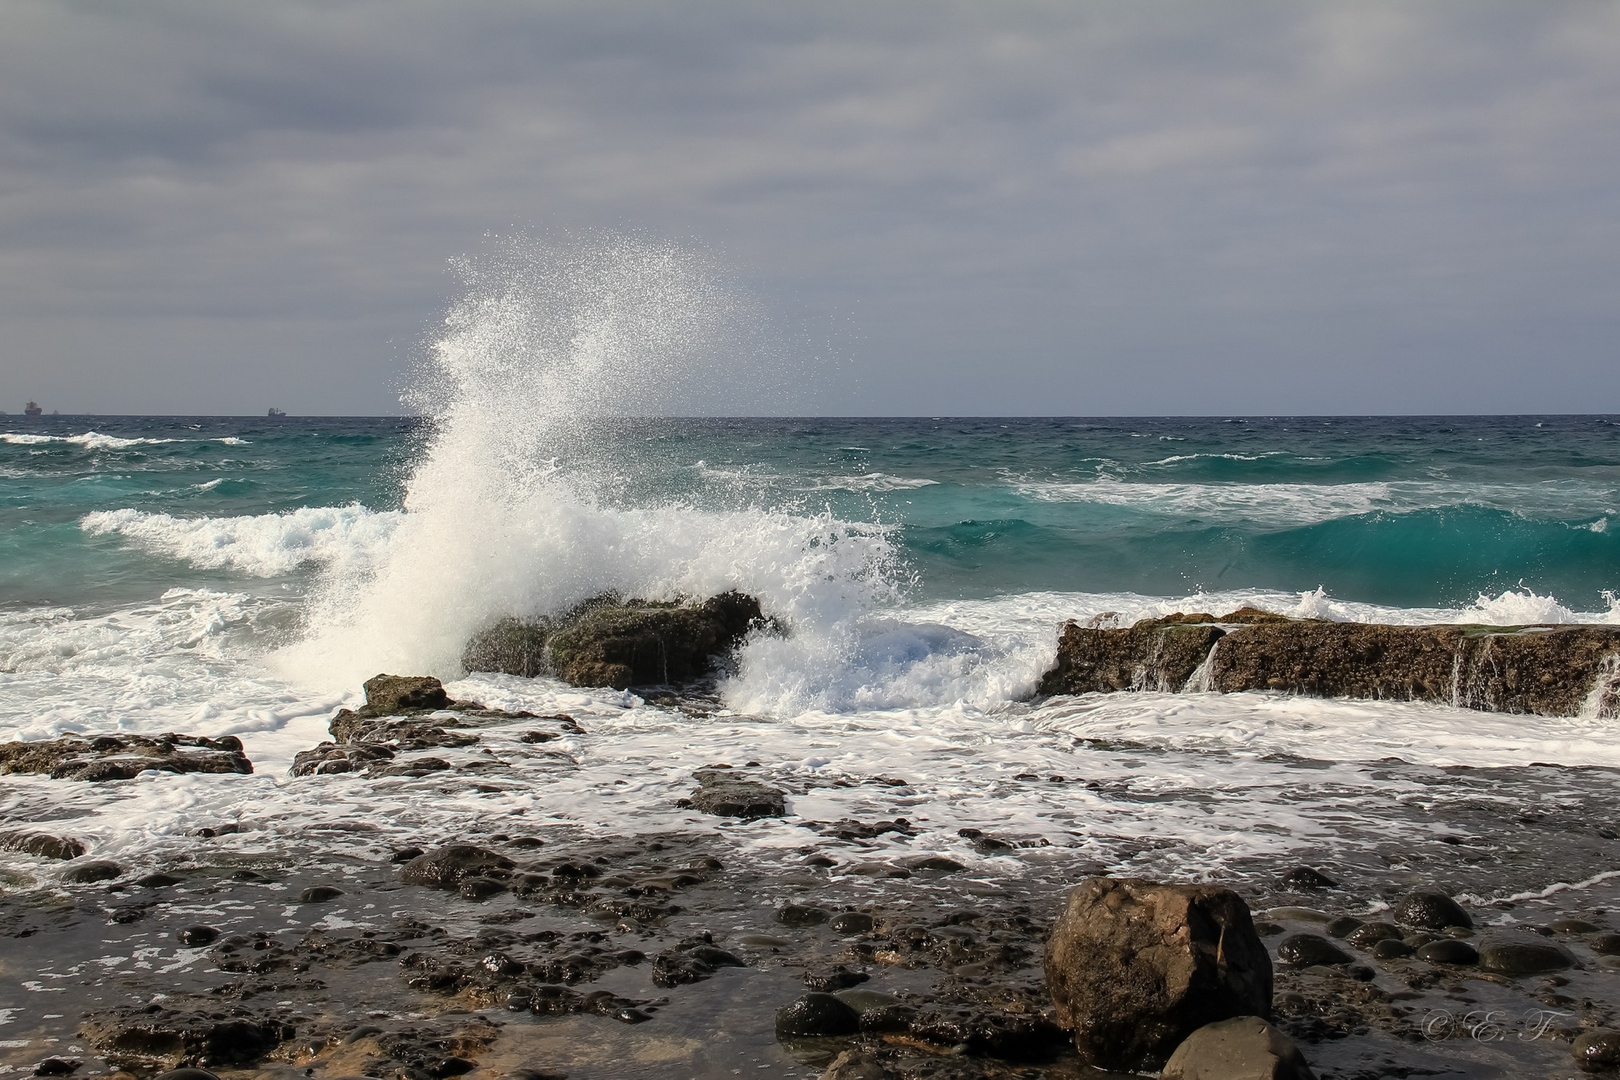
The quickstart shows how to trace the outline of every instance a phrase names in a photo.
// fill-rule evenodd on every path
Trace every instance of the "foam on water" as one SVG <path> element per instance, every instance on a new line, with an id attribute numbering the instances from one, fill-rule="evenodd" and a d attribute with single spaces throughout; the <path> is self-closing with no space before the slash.
<path id="1" fill-rule="evenodd" d="M 375 563 L 400 523 L 398 512 L 374 512 L 357 505 L 345 507 L 311 507 L 277 514 L 224 517 L 181 517 L 132 509 L 92 512 L 81 520 L 81 529 L 92 535 L 118 534 L 155 554 L 180 559 L 202 568 L 226 568 L 259 577 L 279 577 L 307 564 L 319 564 L 337 571 L 366 568 Z"/>
<path id="2" fill-rule="evenodd" d="M 1526 517 L 1566 520 L 1572 515 L 1599 514 L 1599 520 L 1578 527 L 1602 534 L 1608 527 L 1603 515 L 1620 497 L 1614 485 L 1569 482 L 1522 485 L 1404 481 L 1321 484 L 1291 483 L 1166 483 L 1122 480 L 1105 476 L 1085 482 L 1017 481 L 1014 489 L 1036 500 L 1059 503 L 1091 503 L 1214 520 L 1255 522 L 1276 526 L 1300 526 L 1360 515 L 1482 506 Z M 1226 458 L 1232 455 L 1200 455 Z"/>

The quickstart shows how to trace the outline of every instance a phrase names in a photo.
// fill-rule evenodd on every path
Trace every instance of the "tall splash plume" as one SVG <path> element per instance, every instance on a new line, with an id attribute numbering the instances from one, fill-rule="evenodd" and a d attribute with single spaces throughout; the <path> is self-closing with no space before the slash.
<path id="1" fill-rule="evenodd" d="M 726 411 L 719 388 L 755 381 L 724 360 L 747 335 L 745 311 L 702 257 L 677 247 L 626 237 L 594 237 L 557 244 L 512 239 L 458 265 L 467 289 L 445 320 L 446 329 L 418 371 L 405 400 L 432 419 L 432 428 L 406 487 L 405 510 L 374 563 L 329 571 L 310 605 L 306 640 L 278 655 L 278 666 L 290 677 L 331 686 L 350 686 L 379 670 L 456 676 L 462 647 L 473 632 L 503 616 L 553 613 L 608 590 L 644 597 L 704 596 L 736 587 L 754 593 L 775 613 L 806 625 L 839 621 L 889 591 L 883 571 L 892 556 L 883 530 L 848 525 L 833 518 L 759 510 L 715 512 L 677 504 L 611 505 L 599 495 L 616 470 L 615 441 L 635 437 L 635 417 L 681 412 Z"/>

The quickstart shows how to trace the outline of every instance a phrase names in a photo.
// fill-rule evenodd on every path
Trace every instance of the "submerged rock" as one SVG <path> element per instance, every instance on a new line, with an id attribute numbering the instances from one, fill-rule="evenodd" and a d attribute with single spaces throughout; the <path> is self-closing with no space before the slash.
<path id="1" fill-rule="evenodd" d="M 239 739 L 229 735 L 217 739 L 169 733 L 151 736 L 119 733 L 102 735 L 71 736 L 36 742 L 12 742 L 0 745 L 0 774 L 13 773 L 45 774 L 54 779 L 70 779 L 87 781 L 128 780 L 148 770 L 176 773 L 224 773 L 247 774 L 253 771 Z"/>
<path id="2" fill-rule="evenodd" d="M 1586 711 L 1601 718 L 1620 714 L 1620 627 L 1606 625 L 1540 626 L 1385 625 L 1298 620 L 1245 609 L 1219 618 L 1179 615 L 1142 621 L 1126 629 L 1098 629 L 1067 623 L 1060 635 L 1057 662 L 1040 683 L 1040 694 L 1142 690 L 1181 691 L 1199 671 L 1198 687 L 1223 692 L 1268 690 L 1327 697 L 1434 701 L 1480 710 L 1568 717 Z"/>
<path id="3" fill-rule="evenodd" d="M 1236 893 L 1218 887 L 1165 885 L 1139 879 L 1096 877 L 1075 888 L 1052 930 L 1045 956 L 1046 979 L 1059 1024 L 1074 1031 L 1075 1045 L 1083 1061 L 1102 1068 L 1125 1071 L 1159 1067 L 1183 1039 L 1205 1024 L 1237 1016 L 1270 1015 L 1273 978 L 1271 959 L 1255 932 L 1248 907 Z"/>
<path id="4" fill-rule="evenodd" d="M 456 888 L 465 878 L 510 872 L 516 865 L 513 861 L 488 849 L 466 844 L 452 844 L 432 850 L 411 860 L 402 867 L 401 878 L 403 883 L 438 888 Z"/>
<path id="5" fill-rule="evenodd" d="M 718 816 L 752 819 L 768 817 L 781 817 L 785 815 L 785 793 L 778 789 L 733 775 L 729 770 L 705 769 L 694 773 L 700 785 L 685 801 L 691 808 Z"/>
<path id="6" fill-rule="evenodd" d="M 493 671 L 529 677 L 548 674 L 576 686 L 607 686 L 622 690 L 634 686 L 675 684 L 703 677 L 752 630 L 776 625 L 764 617 L 757 599 L 738 592 L 726 592 L 699 604 L 622 599 L 613 595 L 592 599 L 556 619 L 519 620 L 507 619 L 474 636 L 463 653 L 463 666 L 472 671 Z"/>
<path id="7" fill-rule="evenodd" d="M 61 837 L 46 833 L 27 831 L 0 832 L 0 850 L 14 851 L 59 860 L 70 860 L 82 856 L 86 849 L 82 841 L 69 837 Z"/>
<path id="8" fill-rule="evenodd" d="M 217 1001 L 201 1007 L 158 1005 L 120 1007 L 89 1015 L 79 1030 L 84 1039 L 115 1064 L 145 1071 L 157 1066 L 210 1066 L 247 1064 L 258 1061 L 295 1032 L 293 1027 L 276 1016 L 268 1016 L 243 1008 L 221 1008 Z"/>
<path id="9" fill-rule="evenodd" d="M 776 1035 L 781 1038 L 850 1035 L 860 1031 L 861 1016 L 846 1003 L 830 993 L 812 992 L 777 1011 L 775 1022 Z"/>
<path id="10" fill-rule="evenodd" d="M 1315 1080 L 1315 1076 L 1299 1049 L 1290 1039 L 1259 1016 L 1243 1016 L 1206 1025 L 1194 1032 L 1176 1048 L 1162 1072 L 1162 1080 Z"/>
<path id="11" fill-rule="evenodd" d="M 68 883 L 81 884 L 112 880 L 122 876 L 125 872 L 124 868 L 117 863 L 105 860 L 92 860 L 69 867 L 62 873 L 62 880 Z"/>

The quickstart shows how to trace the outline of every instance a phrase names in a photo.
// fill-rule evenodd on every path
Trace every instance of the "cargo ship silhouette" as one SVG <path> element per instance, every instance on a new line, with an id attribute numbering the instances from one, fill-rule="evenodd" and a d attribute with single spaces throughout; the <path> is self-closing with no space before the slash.
<path id="1" fill-rule="evenodd" d="M 42 415 L 42 409 L 37 402 L 29 401 L 25 408 L 25 416 L 32 417 L 38 417 Z"/>

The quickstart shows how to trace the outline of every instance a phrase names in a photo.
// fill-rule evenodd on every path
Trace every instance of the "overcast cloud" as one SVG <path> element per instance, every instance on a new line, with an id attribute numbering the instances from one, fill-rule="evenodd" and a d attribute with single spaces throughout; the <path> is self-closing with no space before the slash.
<path id="1" fill-rule="evenodd" d="M 382 413 L 398 411 L 402 373 L 457 291 L 449 259 L 479 249 L 488 233 L 631 229 L 705 248 L 770 313 L 782 347 L 821 375 L 783 410 L 889 414 L 1071 414 L 1620 411 L 1620 4 L 1593 2 L 832 2 L 288 2 L 9 0 L 0 9 L 0 407 L 15 412 L 29 396 L 63 412 Z"/>

